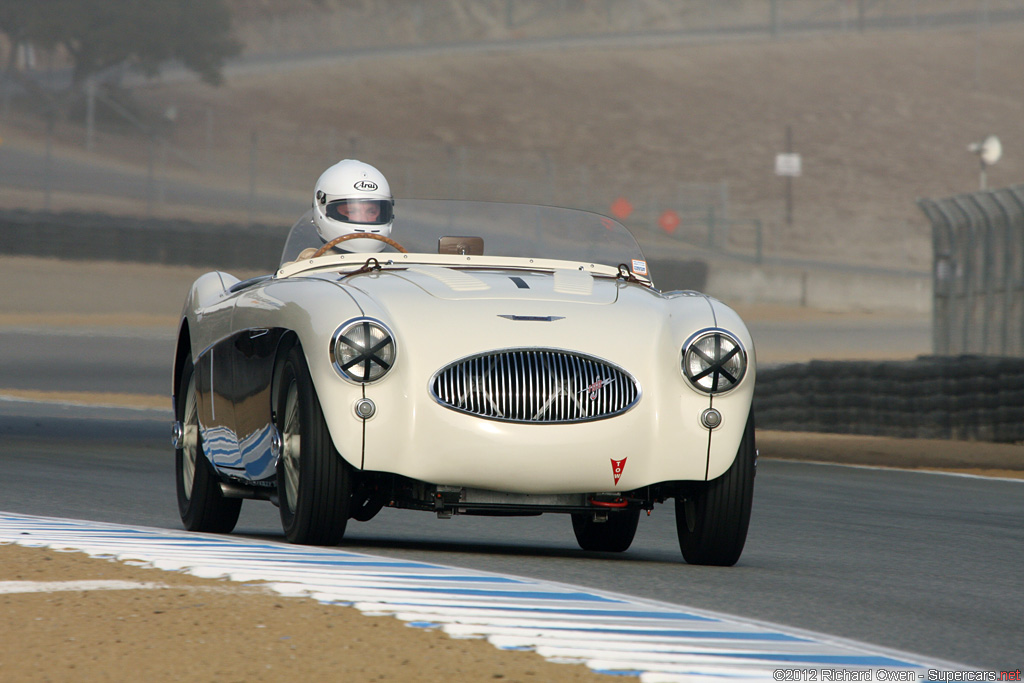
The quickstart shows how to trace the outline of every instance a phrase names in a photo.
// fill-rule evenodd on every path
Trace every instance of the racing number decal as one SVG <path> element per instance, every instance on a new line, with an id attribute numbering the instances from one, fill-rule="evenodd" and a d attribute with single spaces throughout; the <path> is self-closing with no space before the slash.
<path id="1" fill-rule="evenodd" d="M 618 484 L 626 463 L 627 458 L 624 458 L 620 460 L 610 459 L 611 463 L 614 480 L 614 484 Z"/>

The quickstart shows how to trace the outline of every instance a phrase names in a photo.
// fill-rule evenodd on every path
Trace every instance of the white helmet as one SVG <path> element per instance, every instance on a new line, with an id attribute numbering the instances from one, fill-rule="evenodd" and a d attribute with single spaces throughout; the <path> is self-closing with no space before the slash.
<path id="1" fill-rule="evenodd" d="M 392 228 L 394 202 L 388 182 L 381 172 L 372 166 L 356 160 L 346 159 L 330 167 L 321 175 L 316 184 L 313 202 L 313 220 L 320 236 L 326 243 L 340 236 L 356 233 L 369 233 L 389 236 Z M 380 252 L 385 246 L 383 242 L 371 239 L 353 239 L 343 243 L 337 247 L 352 252 Z"/>

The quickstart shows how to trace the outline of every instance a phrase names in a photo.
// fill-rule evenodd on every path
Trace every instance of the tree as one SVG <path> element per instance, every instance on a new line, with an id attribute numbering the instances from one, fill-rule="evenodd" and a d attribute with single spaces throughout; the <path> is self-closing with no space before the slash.
<path id="1" fill-rule="evenodd" d="M 88 78 L 120 64 L 130 64 L 149 76 L 156 76 L 164 62 L 176 59 L 208 83 L 216 85 L 222 81 L 221 71 L 226 59 L 238 53 L 241 45 L 231 37 L 231 15 L 223 0 L 0 0 L 0 31 L 8 36 L 9 58 L 20 43 L 31 43 L 42 49 L 62 48 L 73 62 L 72 89 L 79 90 Z"/>

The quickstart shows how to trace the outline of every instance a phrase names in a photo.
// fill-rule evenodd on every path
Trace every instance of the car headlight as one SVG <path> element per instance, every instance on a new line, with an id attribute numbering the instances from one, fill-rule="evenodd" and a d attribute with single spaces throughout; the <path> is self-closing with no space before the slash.
<path id="1" fill-rule="evenodd" d="M 373 382 L 383 377 L 391 368 L 395 361 L 397 351 L 393 335 L 388 328 L 378 321 L 370 318 L 357 318 L 342 325 L 333 335 L 330 348 L 331 358 L 334 367 L 344 378 L 354 382 Z"/>
<path id="2" fill-rule="evenodd" d="M 681 365 L 683 374 L 696 390 L 710 394 L 719 394 L 731 391 L 742 379 L 747 369 L 747 358 L 746 353 L 739 341 L 728 332 L 718 329 L 700 331 L 683 344 Z"/>

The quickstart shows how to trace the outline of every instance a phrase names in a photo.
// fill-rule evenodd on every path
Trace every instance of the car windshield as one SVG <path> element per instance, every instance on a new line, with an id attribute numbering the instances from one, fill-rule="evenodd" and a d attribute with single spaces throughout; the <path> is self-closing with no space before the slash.
<path id="1" fill-rule="evenodd" d="M 623 225 L 608 217 L 580 210 L 519 204 L 439 200 L 400 200 L 396 202 L 391 238 L 413 253 L 461 253 L 581 261 L 612 266 L 644 259 L 636 240 Z M 312 222 L 311 210 L 301 218 L 292 229 L 282 254 L 282 264 L 295 260 L 303 248 L 323 246 Z"/>

